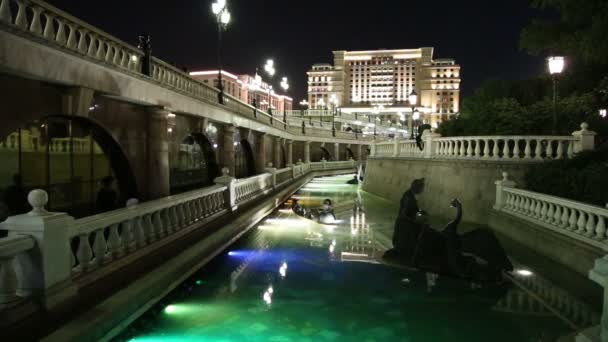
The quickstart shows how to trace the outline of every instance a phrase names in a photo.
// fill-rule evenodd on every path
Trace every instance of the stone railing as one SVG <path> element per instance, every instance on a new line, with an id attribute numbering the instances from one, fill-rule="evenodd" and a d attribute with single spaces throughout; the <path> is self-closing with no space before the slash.
<path id="1" fill-rule="evenodd" d="M 275 177 L 275 182 L 276 186 L 280 186 L 288 182 L 293 178 L 293 174 L 294 174 L 293 170 L 290 166 L 286 168 L 276 170 Z"/>
<path id="2" fill-rule="evenodd" d="M 16 32 L 29 38 L 36 42 L 43 42 L 47 45 L 76 55 L 85 59 L 94 61 L 104 66 L 116 69 L 158 84 L 162 86 L 213 105 L 218 105 L 219 90 L 191 77 L 188 73 L 157 58 L 151 56 L 149 75 L 143 75 L 142 67 L 145 55 L 143 51 L 41 0 L 0 0 L 0 24 L 12 33 Z M 283 120 L 284 114 L 276 111 L 273 115 L 252 106 L 228 94 L 224 94 L 224 106 L 237 115 L 261 122 L 281 130 L 288 130 L 288 124 Z M 298 123 L 297 135 L 310 135 L 324 137 L 332 137 L 331 132 L 324 132 L 315 128 L 311 128 L 304 134 Z M 343 137 L 348 139 L 363 138 L 352 135 Z"/>
<path id="3" fill-rule="evenodd" d="M 235 189 L 235 203 L 240 204 L 245 203 L 259 194 L 264 192 L 266 190 L 271 189 L 273 185 L 272 174 L 268 173 L 262 174 L 244 179 L 240 179 L 236 180 Z"/>
<path id="4" fill-rule="evenodd" d="M 593 149 L 595 132 L 588 130 L 588 125 L 583 123 L 580 130 L 575 132 L 570 136 L 489 136 L 467 137 L 442 137 L 438 134 L 426 130 L 422 137 L 422 151 L 413 139 L 402 141 L 396 140 L 376 143 L 371 157 L 410 157 L 448 159 L 480 160 L 519 161 L 540 161 L 548 159 L 554 159 L 571 158 L 575 153 L 585 150 Z"/>
<path id="5" fill-rule="evenodd" d="M 20 300 L 18 299 L 29 295 L 28 291 L 18 282 L 16 264 L 16 258 L 20 255 L 28 252 L 34 247 L 35 241 L 32 237 L 24 235 L 18 235 L 0 239 L 0 274 L 1 278 L 0 285 L 0 309 L 3 309 Z"/>
<path id="6" fill-rule="evenodd" d="M 0 0 L 0 22 L 7 24 L 19 30 L 27 32 L 57 47 L 65 49 L 77 55 L 129 71 L 138 72 L 141 67 L 141 58 L 143 54 L 139 49 L 124 42 L 45 2 L 37 0 Z"/>
<path id="7" fill-rule="evenodd" d="M 594 246 L 608 252 L 608 236 L 606 226 L 608 219 L 608 209 L 558 197 L 515 188 L 515 183 L 509 179 L 505 171 L 502 180 L 496 182 L 496 201 L 493 209 L 518 217 L 535 224 Z"/>
<path id="8" fill-rule="evenodd" d="M 75 287 L 90 284 L 100 277 L 106 276 L 126 263 L 145 257 L 151 251 L 163 246 L 165 241 L 169 241 L 236 209 L 240 205 L 257 199 L 274 190 L 308 174 L 312 170 L 352 170 L 355 161 L 303 163 L 245 179 L 235 179 L 227 175 L 227 169 L 223 170 L 224 175 L 215 179 L 216 185 L 131 206 L 75 220 L 67 214 L 47 212 L 44 208 L 48 201 L 48 194 L 42 190 L 33 190 L 27 197 L 34 210 L 26 214 L 10 217 L 0 225 L 0 229 L 8 230 L 8 237 L 0 239 L 0 309 L 4 309 L 19 302 L 24 298 L 36 295 L 43 306 L 49 308 L 76 294 Z"/>
<path id="9" fill-rule="evenodd" d="M 164 198 L 101 214 L 75 220 L 70 227 L 69 237 L 71 246 L 77 246 L 71 258 L 73 273 L 85 273 L 120 258 L 126 254 L 134 252 L 147 246 L 186 227 L 227 210 L 224 200 L 225 186 L 214 185 L 210 187 Z"/>

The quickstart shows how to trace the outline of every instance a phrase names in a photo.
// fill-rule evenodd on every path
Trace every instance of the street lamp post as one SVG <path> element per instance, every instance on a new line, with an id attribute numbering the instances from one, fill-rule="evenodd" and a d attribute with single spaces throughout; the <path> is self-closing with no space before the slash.
<path id="1" fill-rule="evenodd" d="M 565 62 L 564 57 L 560 56 L 550 56 L 547 60 L 549 71 L 552 78 L 553 88 L 553 118 L 552 133 L 553 135 L 557 134 L 557 78 L 562 72 L 564 68 Z"/>
<path id="2" fill-rule="evenodd" d="M 264 68 L 266 72 L 269 76 L 270 77 L 274 76 L 275 73 L 274 62 L 272 59 L 268 59 L 265 64 Z M 272 104 L 271 97 L 272 85 L 269 85 L 268 90 L 268 104 L 269 102 L 268 108 L 268 112 L 270 116 L 270 121 L 272 125 L 273 121 Z"/>
<path id="3" fill-rule="evenodd" d="M 337 98 L 335 94 L 332 94 L 329 101 L 332 106 L 332 136 L 335 137 L 336 135 L 335 121 L 336 109 L 338 102 Z"/>
<path id="4" fill-rule="evenodd" d="M 218 96 L 218 101 L 220 104 L 224 104 L 224 88 L 222 80 L 222 31 L 226 29 L 229 23 L 231 18 L 231 14 L 228 10 L 226 0 L 216 0 L 216 2 L 212 3 L 212 11 L 216 18 L 218 26 L 218 47 L 217 51 L 218 65 L 218 87 L 219 91 Z"/>
<path id="5" fill-rule="evenodd" d="M 325 102 L 323 98 L 322 98 L 317 101 L 317 107 L 321 106 L 321 111 L 319 116 L 320 118 L 320 125 L 322 128 L 323 115 L 323 111 L 325 107 Z"/>
<path id="6" fill-rule="evenodd" d="M 414 113 L 416 109 L 417 101 L 417 94 L 414 89 L 413 89 L 409 96 L 408 95 L 408 100 L 412 110 L 412 114 L 408 117 L 408 129 L 410 132 L 410 139 L 414 139 L 414 134 L 412 126 L 412 121 Z"/>
<path id="7" fill-rule="evenodd" d="M 416 129 L 418 129 L 419 125 L 420 112 L 419 113 L 418 109 L 415 109 L 412 115 L 412 118 L 414 121 Z M 413 134 L 413 130 L 412 133 Z M 413 139 L 413 135 L 412 136 Z"/>
<path id="8" fill-rule="evenodd" d="M 289 84 L 287 78 L 288 77 L 282 77 L 282 80 L 280 84 L 281 88 L 286 92 L 289 88 Z M 286 113 L 285 102 L 283 102 L 283 114 L 284 128 L 287 129 L 287 122 Z"/>

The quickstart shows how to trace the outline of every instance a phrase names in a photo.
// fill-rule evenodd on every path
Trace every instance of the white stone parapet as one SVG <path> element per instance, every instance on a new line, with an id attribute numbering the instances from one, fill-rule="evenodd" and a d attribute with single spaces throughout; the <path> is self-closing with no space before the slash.
<path id="1" fill-rule="evenodd" d="M 589 131 L 587 123 L 581 123 L 581 131 L 576 131 L 570 136 L 481 136 L 459 137 L 442 137 L 438 134 L 426 131 L 422 136 L 423 148 L 422 151 L 415 140 L 397 140 L 375 143 L 372 157 L 436 158 L 447 159 L 480 160 L 519 161 L 539 161 L 557 159 L 572 158 L 577 152 L 594 149 L 594 142 L 595 132 Z"/>
<path id="2" fill-rule="evenodd" d="M 531 191 L 515 188 L 513 182 L 509 181 L 505 175 L 503 180 L 497 181 L 496 200 L 494 209 L 520 218 L 564 235 L 594 246 L 608 252 L 608 236 L 606 226 L 608 219 L 608 208 L 597 206 Z"/>

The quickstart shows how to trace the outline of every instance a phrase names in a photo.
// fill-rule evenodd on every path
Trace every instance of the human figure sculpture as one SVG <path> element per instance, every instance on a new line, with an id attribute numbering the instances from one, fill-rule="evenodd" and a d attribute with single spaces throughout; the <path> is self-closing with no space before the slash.
<path id="1" fill-rule="evenodd" d="M 451 206 L 457 210 L 456 217 L 441 230 L 433 229 L 428 223 L 428 218 L 425 212 L 419 210 L 415 195 L 421 193 L 424 189 L 424 179 L 417 179 L 412 182 L 412 186 L 405 192 L 401 201 L 400 211 L 396 222 L 393 240 L 394 248 L 386 252 L 383 257 L 386 260 L 395 260 L 408 266 L 441 274 L 487 282 L 502 281 L 502 271 L 511 271 L 513 267 L 505 252 L 492 231 L 485 229 L 476 229 L 459 235 L 457 229 L 462 217 L 462 205 L 458 199 L 451 200 Z"/>

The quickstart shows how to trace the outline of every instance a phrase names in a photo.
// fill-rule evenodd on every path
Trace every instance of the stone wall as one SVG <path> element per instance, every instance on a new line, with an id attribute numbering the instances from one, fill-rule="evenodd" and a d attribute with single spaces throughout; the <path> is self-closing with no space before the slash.
<path id="1" fill-rule="evenodd" d="M 391 200 L 399 201 L 404 191 L 408 189 L 413 179 L 424 177 L 426 181 L 426 188 L 423 194 L 419 196 L 419 204 L 421 209 L 427 211 L 429 215 L 450 218 L 454 216 L 454 210 L 449 205 L 451 199 L 455 197 L 459 198 L 463 204 L 463 220 L 473 223 L 487 224 L 489 215 L 495 202 L 495 181 L 501 179 L 502 172 L 509 172 L 509 178 L 514 180 L 518 185 L 524 187 L 523 177 L 526 170 L 531 164 L 523 162 L 505 162 L 456 160 L 389 158 L 370 158 L 367 162 L 366 173 L 363 186 L 363 190 Z"/>

